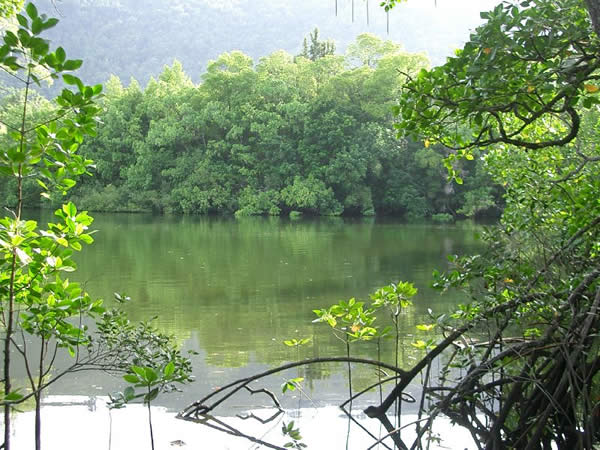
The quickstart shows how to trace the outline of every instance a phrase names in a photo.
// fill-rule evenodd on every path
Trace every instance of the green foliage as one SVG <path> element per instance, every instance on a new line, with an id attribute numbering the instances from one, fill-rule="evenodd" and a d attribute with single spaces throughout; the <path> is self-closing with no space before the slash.
<path id="1" fill-rule="evenodd" d="M 302 52 L 298 56 L 306 58 L 312 61 L 322 58 L 329 55 L 334 55 L 335 51 L 335 44 L 332 40 L 323 41 L 319 41 L 318 36 L 319 31 L 317 27 L 309 34 L 310 46 L 308 43 L 306 38 L 304 38 L 303 43 Z"/>
<path id="2" fill-rule="evenodd" d="M 313 312 L 319 317 L 312 322 L 325 322 L 331 327 L 338 337 L 342 336 L 345 341 L 350 342 L 362 340 L 371 340 L 375 335 L 376 329 L 371 326 L 375 319 L 373 315 L 373 311 L 369 309 L 364 309 L 364 303 L 351 298 L 347 302 L 342 300 L 336 304 L 332 305 L 329 309 L 313 310 Z"/>
<path id="3" fill-rule="evenodd" d="M 293 339 L 284 341 L 284 344 L 289 347 L 297 347 L 302 346 L 308 344 L 311 340 L 311 338 L 303 338 L 298 340 L 298 339 L 293 338 Z"/>
<path id="4" fill-rule="evenodd" d="M 496 203 L 491 193 L 491 188 L 487 186 L 484 186 L 475 190 L 466 192 L 464 196 L 465 200 L 464 204 L 457 212 L 467 217 L 475 217 L 481 213 L 490 209 L 496 206 Z"/>
<path id="5" fill-rule="evenodd" d="M 546 447 L 588 449 L 597 445 L 596 419 L 591 419 L 588 412 L 597 410 L 598 359 L 597 354 L 599 322 L 596 314 L 600 304 L 598 239 L 600 234 L 600 203 L 596 201 L 600 178 L 597 147 L 599 107 L 597 88 L 599 12 L 597 2 L 553 1 L 502 2 L 492 11 L 481 16 L 488 21 L 471 35 L 469 43 L 443 66 L 421 72 L 405 86 L 407 92 L 396 109 L 401 121 L 397 126 L 400 134 L 425 140 L 426 148 L 435 141 L 458 150 L 444 159 L 444 164 L 458 184 L 467 180 L 462 171 L 475 159 L 472 147 L 487 146 L 483 164 L 505 189 L 505 208 L 500 225 L 484 233 L 485 254 L 450 258 L 451 269 L 444 273 L 434 272 L 434 285 L 440 289 L 461 288 L 472 301 L 458 306 L 456 312 L 435 317 L 435 325 L 448 333 L 442 341 L 419 339 L 411 345 L 428 353 L 415 367 L 425 368 L 425 390 L 437 393 L 429 410 L 434 416 L 441 412 L 468 429 L 474 439 L 491 447 Z M 467 216 L 490 207 L 489 191 L 483 185 L 469 192 L 460 211 Z M 435 357 L 443 362 L 440 380 L 429 381 L 430 363 Z M 455 380 L 456 369 L 462 370 L 460 381 Z M 388 10 L 396 1 L 382 3 Z M 486 342 L 477 342 L 482 333 L 486 335 Z"/>
<path id="6" fill-rule="evenodd" d="M 112 365 L 128 372 L 122 378 L 131 385 L 122 391 L 110 395 L 109 408 L 116 409 L 123 408 L 126 404 L 141 398 L 143 403 L 147 405 L 151 444 L 154 449 L 154 438 L 151 411 L 151 403 L 162 393 L 177 391 L 177 385 L 194 381 L 191 375 L 192 369 L 190 360 L 182 356 L 174 341 L 173 337 L 160 332 L 155 328 L 151 322 L 144 322 L 137 324 L 132 323 L 122 311 L 116 310 L 111 310 L 102 315 L 102 320 L 97 323 L 101 341 L 110 349 L 114 349 L 119 351 L 112 361 Z M 117 300 L 122 300 L 127 297 L 115 293 Z M 137 392 L 138 387 L 142 392 Z"/>
<path id="7" fill-rule="evenodd" d="M 11 408 L 33 396 L 35 403 L 35 449 L 41 449 L 41 401 L 43 391 L 56 380 L 73 371 L 93 368 L 119 372 L 143 364 L 145 376 L 136 383 L 149 389 L 145 399 L 148 403 L 161 391 L 166 391 L 174 382 L 189 381 L 190 364 L 172 345 L 171 340 L 147 324 L 133 325 L 118 311 L 105 311 L 100 300 L 94 299 L 78 284 L 65 277 L 76 269 L 74 254 L 94 242 L 90 228 L 93 220 L 85 211 L 79 211 L 73 202 L 67 202 L 55 211 L 55 221 L 43 227 L 21 215 L 28 199 L 35 194 L 55 202 L 75 186 L 78 177 L 89 172 L 93 162 L 81 155 L 79 149 L 85 137 L 97 136 L 96 127 L 99 121 L 101 85 L 87 86 L 71 72 L 81 67 L 82 60 L 69 59 L 61 46 L 51 51 L 49 42 L 39 35 L 56 25 L 57 20 L 40 13 L 30 2 L 23 13 L 16 16 L 19 26 L 16 32 L 6 31 L 0 49 L 0 66 L 24 87 L 20 90 L 10 90 L 1 101 L 0 122 L 3 127 L 0 137 L 0 190 L 12 192 L 7 201 L 14 208 L 8 216 L 0 219 L 0 292 L 4 346 L 3 361 L 4 449 L 10 449 Z M 32 92 L 46 78 L 62 81 L 63 88 L 52 104 Z M 11 367 L 15 358 L 21 358 L 26 368 L 28 390 L 13 386 Z M 66 368 L 56 369 L 53 364 L 61 351 L 66 351 L 73 359 Z M 85 324 L 95 319 L 99 333 L 91 334 Z M 120 397 L 127 400 L 134 394 L 127 389 Z"/>
<path id="8" fill-rule="evenodd" d="M 402 52 L 402 46 L 391 41 L 383 41 L 373 34 L 367 33 L 363 33 L 356 37 L 356 42 L 348 46 L 347 53 L 347 59 L 357 65 L 367 66 L 371 68 L 375 68 L 380 60 L 385 57 L 394 55 Z"/>
<path id="9" fill-rule="evenodd" d="M 94 241 L 87 229 L 93 220 L 84 212 L 78 212 L 74 204 L 69 202 L 56 211 L 58 221 L 43 229 L 34 221 L 23 220 L 24 188 L 31 189 L 23 180 L 35 180 L 44 197 L 50 197 L 52 193 L 64 194 L 75 185 L 78 176 L 87 172 L 92 162 L 76 153 L 85 136 L 95 135 L 99 109 L 95 102 L 102 90 L 101 86 L 86 86 L 70 72 L 81 67 L 81 60 L 69 60 L 61 46 L 52 51 L 48 41 L 40 37 L 43 32 L 55 26 L 58 20 L 39 14 L 35 5 L 28 3 L 23 14 L 15 15 L 19 25 L 16 31 L 5 31 L 0 49 L 0 67 L 22 85 L 22 91 L 13 91 L 2 102 L 3 110 L 0 116 L 4 131 L 0 137 L 0 173 L 4 179 L 3 188 L 13 190 L 8 199 L 14 208 L 10 216 L 0 219 L 0 293 L 4 334 L 3 370 L 4 396 L 4 448 L 10 449 L 10 411 L 14 403 L 34 397 L 36 410 L 35 443 L 38 450 L 41 446 L 41 394 L 48 384 L 46 380 L 59 349 L 65 349 L 79 363 L 80 348 L 92 345 L 85 326 L 74 318 L 93 317 L 103 312 L 102 302 L 91 298 L 79 285 L 61 277 L 76 267 L 71 255 Z M 52 107 L 30 91 L 45 78 L 62 80 L 65 86 Z M 27 367 L 27 382 L 31 394 L 24 395 L 18 390 L 12 390 L 12 350 Z M 39 343 L 39 351 L 33 354 L 27 341 L 32 339 Z M 70 369 L 56 375 L 61 377 Z"/>
<path id="10" fill-rule="evenodd" d="M 239 201 L 240 209 L 235 212 L 235 216 L 265 215 L 278 216 L 280 213 L 280 209 L 278 205 L 280 204 L 280 195 L 277 191 L 271 190 L 264 192 L 255 192 L 250 187 L 246 187 L 241 193 Z"/>
<path id="11" fill-rule="evenodd" d="M 439 213 L 437 214 L 433 214 L 431 218 L 431 220 L 435 223 L 450 223 L 454 222 L 454 218 L 451 214 L 443 213 Z"/>
<path id="12" fill-rule="evenodd" d="M 281 387 L 282 389 L 282 393 L 284 393 L 288 391 L 294 391 L 300 387 L 300 383 L 305 380 L 304 379 L 303 377 L 298 377 L 290 379 L 289 379 L 284 382 Z"/>
<path id="13" fill-rule="evenodd" d="M 397 316 L 402 308 L 406 308 L 412 305 L 410 298 L 417 294 L 417 290 L 412 283 L 406 282 L 399 282 L 397 283 L 391 283 L 391 284 L 378 289 L 371 297 L 374 308 L 380 308 L 384 307 L 389 309 L 393 316 Z"/>
<path id="14" fill-rule="evenodd" d="M 285 448 L 289 448 L 297 450 L 300 450 L 307 447 L 307 445 L 301 442 L 302 438 L 299 428 L 294 428 L 294 421 L 290 421 L 287 425 L 284 421 L 282 427 L 282 434 L 285 436 L 289 436 L 292 440 L 283 445 Z"/>
<path id="15" fill-rule="evenodd" d="M 0 17 L 5 19 L 8 18 L 13 17 L 16 13 L 22 9 L 25 0 L 3 0 L 0 4 Z"/>
<path id="16" fill-rule="evenodd" d="M 406 95 L 402 96 L 396 110 L 401 120 L 397 127 L 401 135 L 416 137 L 424 137 L 452 148 L 467 148 L 502 143 L 533 149 L 565 144 L 573 140 L 579 131 L 580 108 L 587 109 L 598 103 L 595 86 L 596 72 L 599 66 L 597 36 L 590 38 L 592 31 L 589 14 L 578 0 L 565 0 L 557 3 L 553 1 L 523 2 L 518 5 L 508 1 L 500 4 L 492 11 L 481 14 L 487 22 L 477 29 L 463 49 L 445 64 L 428 71 L 423 70 L 406 85 Z M 542 128 L 546 131 L 541 139 L 535 128 Z M 549 121 L 556 125 L 548 126 Z"/>
<path id="17" fill-rule="evenodd" d="M 190 214 L 287 215 L 294 211 L 309 215 L 357 215 L 390 214 L 419 218 L 442 212 L 455 214 L 465 203 L 464 193 L 490 185 L 481 160 L 464 162 L 459 169 L 472 175 L 475 182 L 448 191 L 445 171 L 440 158 L 439 167 L 424 164 L 416 151 L 421 147 L 410 141 L 397 141 L 393 134 L 391 109 L 405 80 L 397 68 L 412 74 L 429 63 L 423 55 L 408 54 L 370 35 L 367 43 L 360 46 L 361 55 L 371 58 L 371 66 L 350 68 L 351 57 L 328 55 L 317 59 L 297 58 L 280 51 L 263 58 L 255 65 L 251 58 L 240 52 L 226 53 L 209 63 L 201 84 L 193 85 L 178 62 L 167 68 L 142 91 L 134 80 L 126 89 L 116 76 L 109 80 L 99 136 L 86 141 L 82 152 L 96 163 L 98 177 L 85 179 L 72 193 L 72 199 L 88 209 L 116 211 L 151 211 Z M 489 189 L 494 200 L 500 197 L 495 189 Z"/>
<path id="18" fill-rule="evenodd" d="M 325 183 L 312 177 L 305 179 L 296 176 L 292 185 L 288 186 L 282 190 L 281 194 L 283 202 L 288 208 L 326 215 L 339 215 L 342 211 L 334 196 L 332 189 L 326 187 Z"/>

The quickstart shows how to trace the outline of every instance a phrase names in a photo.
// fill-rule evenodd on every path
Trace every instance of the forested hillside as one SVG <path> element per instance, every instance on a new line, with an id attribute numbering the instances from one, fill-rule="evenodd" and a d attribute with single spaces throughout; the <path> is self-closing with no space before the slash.
<path id="1" fill-rule="evenodd" d="M 293 211 L 311 214 L 350 215 L 392 214 L 413 218 L 433 216 L 439 220 L 497 212 L 499 193 L 484 174 L 479 160 L 462 162 L 466 185 L 448 183 L 443 161 L 447 151 L 396 138 L 390 115 L 406 77 L 398 71 L 414 74 L 431 64 L 425 53 L 409 53 L 404 46 L 368 33 L 350 40 L 358 28 L 373 28 L 385 35 L 387 16 L 377 5 L 367 8 L 368 2 L 356 0 L 353 23 L 351 1 L 308 0 L 300 8 L 296 3 L 271 0 L 215 2 L 211 1 L 65 0 L 40 6 L 51 13 L 62 13 L 61 26 L 49 31 L 52 39 L 63 44 L 69 55 L 85 58 L 81 79 L 87 82 L 105 82 L 104 111 L 98 137 L 87 140 L 81 151 L 97 165 L 95 178 L 83 180 L 71 194 L 84 209 L 112 211 L 147 211 L 193 214 L 287 214 Z M 390 27 L 391 37 L 406 38 L 407 47 L 430 47 L 440 60 L 452 42 L 460 43 L 459 29 L 465 30 L 464 18 L 437 24 L 439 14 L 429 18 L 434 30 L 416 26 L 431 9 L 416 7 L 394 15 Z M 7 122 L 22 93 L 14 92 L 2 99 Z M 32 114 L 44 115 L 53 107 L 41 97 L 32 103 Z M 40 187 L 25 180 L 25 194 L 36 204 Z M 319 35 L 307 35 L 314 20 L 325 24 Z M 9 205 L 16 201 L 6 193 L 4 203 Z M 459 6 L 450 15 L 461 14 Z"/>
<path id="2" fill-rule="evenodd" d="M 358 215 L 391 214 L 412 218 L 431 217 L 441 220 L 493 212 L 500 196 L 477 158 L 462 163 L 465 185 L 448 182 L 443 160 L 447 153 L 443 148 L 427 147 L 427 143 L 396 139 L 391 113 L 407 74 L 414 75 L 430 63 L 424 55 L 407 53 L 398 45 L 365 33 L 349 46 L 346 56 L 332 55 L 333 48 L 317 38 L 316 31 L 307 40 L 304 58 L 279 51 L 257 61 L 239 51 L 225 53 L 210 63 L 199 84 L 194 84 L 177 61 L 142 88 L 137 81 L 123 82 L 115 75 L 107 81 L 98 136 L 88 139 L 80 150 L 84 156 L 96 163 L 95 177 L 85 177 L 70 194 L 82 208 L 98 211 L 147 211 L 190 214 L 284 215 L 294 212 L 319 215 Z M 3 98 L 6 124 L 19 104 L 22 91 Z M 31 103 L 30 113 L 41 117 L 53 108 L 41 97 Z M 39 196 L 40 187 L 26 179 L 23 191 L 33 204 Z M 8 190 L 4 198 L 9 205 L 15 202 Z"/>
<path id="3" fill-rule="evenodd" d="M 376 213 L 422 217 L 440 213 L 473 216 L 495 204 L 494 188 L 481 169 L 481 160 L 466 161 L 462 168 L 468 176 L 463 186 L 447 182 L 447 173 L 442 161 L 444 150 L 433 151 L 422 144 L 397 139 L 392 128 L 391 110 L 404 79 L 400 71 L 414 74 L 429 63 L 423 55 L 404 53 L 400 47 L 364 34 L 349 48 L 347 57 L 333 55 L 295 58 L 281 50 L 257 62 L 241 52 L 226 53 L 210 63 L 200 85 L 194 85 L 178 62 L 165 69 L 143 89 L 134 81 L 126 87 L 116 76 L 106 84 L 105 115 L 97 137 L 86 142 L 82 152 L 97 163 L 97 176 L 82 183 L 74 194 L 82 207 L 97 210 L 153 211 L 183 213 L 282 214 L 293 211 L 324 215 L 370 215 Z"/>
<path id="4" fill-rule="evenodd" d="M 60 42 L 68 54 L 86 61 L 79 76 L 88 83 L 103 83 L 113 73 L 125 81 L 134 76 L 144 87 L 150 76 L 159 76 L 163 66 L 172 64 L 174 59 L 179 60 L 193 81 L 199 82 L 210 61 L 225 52 L 240 50 L 256 60 L 280 49 L 296 55 L 301 51 L 302 38 L 316 26 L 321 30 L 322 36 L 333 39 L 340 53 L 344 53 L 347 46 L 360 33 L 369 32 L 402 44 L 411 52 L 426 52 L 434 64 L 439 64 L 468 38 L 468 31 L 480 22 L 477 11 L 463 7 L 466 0 L 438 1 L 438 8 L 433 8 L 433 0 L 424 0 L 408 4 L 389 16 L 389 36 L 386 31 L 387 17 L 377 1 L 354 0 L 354 22 L 352 22 L 352 2 L 348 0 L 222 0 L 59 0 L 54 2 L 60 14 L 61 26 L 50 30 L 48 37 L 55 42 Z M 55 17 L 57 13 L 51 0 L 40 0 L 37 4 L 39 9 Z M 480 1 L 483 9 L 490 1 Z M 335 10 L 336 2 L 338 6 L 337 17 Z"/>

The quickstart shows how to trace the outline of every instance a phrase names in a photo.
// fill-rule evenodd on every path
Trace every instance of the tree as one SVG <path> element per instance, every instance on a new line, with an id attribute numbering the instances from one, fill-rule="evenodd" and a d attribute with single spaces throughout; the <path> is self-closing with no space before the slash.
<path id="1" fill-rule="evenodd" d="M 86 231 L 91 221 L 85 213 L 78 213 L 73 204 L 65 205 L 58 214 L 62 221 L 43 233 L 38 231 L 36 222 L 22 220 L 23 196 L 23 180 L 34 176 L 45 191 L 53 189 L 63 194 L 76 183 L 72 177 L 85 173 L 91 162 L 78 155 L 76 151 L 85 134 L 94 134 L 98 109 L 92 100 L 101 92 L 101 86 L 89 87 L 68 72 L 81 67 L 81 60 L 68 60 L 63 49 L 59 47 L 51 53 L 48 41 L 39 37 L 40 33 L 54 26 L 58 21 L 40 14 L 31 2 L 26 9 L 26 15 L 17 14 L 19 29 L 14 33 L 6 30 L 0 53 L 0 63 L 3 69 L 24 86 L 21 111 L 18 116 L 6 118 L 5 126 L 9 137 L 0 153 L 0 168 L 3 175 L 14 179 L 16 206 L 11 217 L 5 217 L 0 227 L 3 258 L 0 269 L 0 290 L 2 297 L 2 321 L 5 329 L 3 367 L 4 399 L 4 445 L 7 450 L 10 446 L 10 420 L 11 402 L 22 400 L 23 395 L 13 390 L 11 375 L 11 347 L 24 357 L 30 384 L 36 403 L 36 448 L 40 448 L 40 402 L 45 376 L 48 372 L 45 366 L 47 357 L 52 358 L 52 346 L 67 348 L 72 353 L 85 339 L 82 329 L 68 321 L 73 316 L 97 312 L 98 303 L 82 292 L 77 285 L 61 280 L 59 274 L 74 269 L 70 254 L 93 240 Z M 28 110 L 31 89 L 40 83 L 40 76 L 56 79 L 61 78 L 67 85 L 74 86 L 74 91 L 65 88 L 56 100 L 57 105 L 52 118 L 38 123 Z M 17 333 L 26 332 L 40 339 L 41 350 L 34 363 L 39 369 L 36 377 L 30 366 L 34 361 L 28 352 L 25 339 L 19 344 Z"/>
<path id="2" fill-rule="evenodd" d="M 371 68 L 375 68 L 379 60 L 386 56 L 391 56 L 402 52 L 402 46 L 391 41 L 383 41 L 373 34 L 367 33 L 363 33 L 356 37 L 356 42 L 349 45 L 346 54 L 347 59 L 358 65 L 364 65 Z"/>
<path id="3" fill-rule="evenodd" d="M 600 210 L 597 203 L 587 200 L 597 185 L 599 155 L 594 141 L 599 137 L 594 127 L 599 113 L 596 83 L 599 51 L 597 2 L 566 1 L 543 1 L 505 2 L 481 16 L 488 21 L 478 28 L 464 48 L 444 65 L 418 74 L 408 83 L 397 108 L 399 134 L 441 143 L 458 151 L 445 161 L 452 175 L 460 182 L 455 164 L 460 158 L 473 159 L 472 148 L 487 147 L 486 162 L 498 181 L 506 186 L 507 205 L 500 228 L 486 236 L 487 254 L 453 259 L 455 268 L 435 280 L 439 288 L 462 287 L 474 300 L 450 316 L 432 317 L 448 334 L 411 372 L 406 380 L 447 350 L 452 360 L 442 368 L 441 379 L 423 388 L 434 402 L 426 426 L 416 430 L 421 437 L 440 411 L 469 430 L 480 449 L 527 448 L 592 449 L 599 440 L 596 412 L 600 407 L 596 395 L 600 365 L 595 350 L 599 325 L 597 313 L 600 299 L 597 239 L 599 234 Z M 368 408 L 367 415 L 379 418 L 407 384 L 403 381 L 379 407 Z M 485 344 L 468 339 L 470 329 L 488 330 Z M 465 369 L 461 380 L 452 379 L 452 366 Z"/>
<path id="4" fill-rule="evenodd" d="M 580 0 L 560 0 L 562 1 L 510 2 L 500 4 L 492 11 L 481 14 L 488 22 L 479 28 L 464 47 L 443 66 L 421 73 L 408 84 L 396 110 L 401 120 L 398 128 L 403 135 L 421 136 L 455 149 L 464 149 L 501 143 L 532 149 L 568 144 L 577 136 L 581 122 L 579 107 L 586 109 L 598 103 L 595 82 L 600 61 L 598 57 L 600 42 L 590 20 L 595 23 L 595 0 L 586 2 L 590 7 L 587 13 Z M 534 129 L 544 125 L 548 132 L 540 139 Z M 546 127 L 549 121 L 553 123 L 562 122 L 558 127 Z"/>
<path id="5" fill-rule="evenodd" d="M 306 36 L 303 41 L 303 49 L 299 56 L 315 61 L 326 56 L 335 54 L 336 47 L 334 42 L 330 40 L 324 41 L 320 41 L 318 37 L 319 31 L 317 27 L 309 34 L 310 44 L 309 46 Z"/>
<path id="6" fill-rule="evenodd" d="M 73 254 L 94 241 L 89 228 L 93 220 L 85 211 L 79 211 L 72 202 L 65 203 L 55 213 L 56 221 L 43 230 L 34 220 L 24 220 L 23 211 L 25 205 L 24 188 L 26 179 L 36 180 L 43 198 L 58 201 L 76 184 L 76 178 L 88 172 L 93 162 L 77 152 L 85 136 L 95 136 L 99 110 L 97 102 L 103 86 L 87 86 L 71 72 L 83 65 L 81 60 L 68 59 L 63 48 L 50 49 L 50 43 L 39 35 L 57 24 L 58 20 L 39 13 L 33 3 L 28 3 L 24 13 L 15 15 L 19 26 L 16 32 L 5 31 L 0 49 L 0 67 L 24 87 L 3 99 L 0 120 L 4 130 L 0 136 L 0 175 L 11 180 L 6 186 L 14 189 L 10 214 L 0 219 L 0 322 L 3 328 L 2 391 L 0 402 L 4 409 L 4 449 L 9 450 L 11 445 L 11 410 L 27 399 L 33 398 L 35 405 L 35 444 L 37 450 L 41 449 L 41 401 L 44 390 L 57 380 L 70 373 L 93 369 L 126 372 L 139 360 L 151 366 L 153 360 L 168 367 L 169 377 L 177 372 L 178 381 L 189 380 L 189 361 L 181 357 L 169 338 L 153 330 L 136 334 L 125 326 L 119 329 L 119 339 L 110 334 L 117 313 L 104 311 L 102 300 L 94 299 L 77 284 L 64 276 L 76 269 Z M 47 78 L 57 80 L 64 86 L 53 105 L 41 100 L 32 90 Z M 11 371 L 14 358 L 20 358 L 25 368 L 27 386 L 16 386 Z M 73 359 L 69 366 L 57 370 L 54 365 L 57 355 L 65 350 Z M 95 319 L 101 333 L 92 337 L 86 325 L 87 319 Z M 131 343 L 130 334 L 140 338 Z M 121 319 L 120 326 L 129 324 Z"/>

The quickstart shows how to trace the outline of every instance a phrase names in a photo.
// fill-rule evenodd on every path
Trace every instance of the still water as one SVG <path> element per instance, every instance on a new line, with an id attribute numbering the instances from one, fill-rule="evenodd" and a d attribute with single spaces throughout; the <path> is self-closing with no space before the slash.
<path id="1" fill-rule="evenodd" d="M 124 307 L 135 321 L 155 318 L 158 328 L 174 335 L 185 351 L 192 350 L 199 353 L 192 358 L 196 380 L 182 392 L 159 397 L 155 403 L 165 411 L 177 411 L 227 382 L 250 375 L 295 359 L 322 356 L 342 356 L 345 346 L 332 335 L 327 325 L 311 323 L 315 317 L 312 311 L 352 297 L 365 301 L 377 287 L 400 280 L 412 281 L 419 290 L 412 306 L 401 317 L 403 344 L 400 364 L 408 368 L 420 354 L 408 344 L 419 334 L 414 325 L 426 321 L 427 308 L 443 313 L 462 300 L 455 294 L 442 296 L 428 287 L 432 270 L 447 267 L 446 255 L 477 251 L 481 244 L 475 239 L 479 228 L 471 224 L 446 225 L 406 224 L 391 220 L 330 218 L 290 220 L 278 218 L 257 218 L 237 219 L 114 214 L 94 214 L 95 243 L 77 256 L 78 270 L 75 276 L 93 296 L 107 299 L 110 305 L 114 292 L 126 293 L 133 300 Z M 266 380 L 262 385 L 279 392 L 284 378 L 299 375 L 305 378 L 305 395 L 283 395 L 284 408 L 323 408 L 341 403 L 347 394 L 347 368 L 344 364 L 314 365 Z M 124 388 L 120 379 L 95 374 L 66 379 L 54 385 L 49 393 L 47 408 L 61 404 L 61 398 L 73 408 L 103 402 L 106 394 Z M 270 405 L 268 399 L 237 395 L 214 413 L 228 418 L 247 409 Z M 356 390 L 373 382 L 373 370 L 356 367 L 351 377 Z M 351 350 L 355 356 L 375 357 L 374 343 L 359 344 Z M 311 338 L 310 344 L 301 348 L 299 353 L 283 344 L 284 339 Z M 384 343 L 383 358 L 393 363 L 392 342 Z"/>

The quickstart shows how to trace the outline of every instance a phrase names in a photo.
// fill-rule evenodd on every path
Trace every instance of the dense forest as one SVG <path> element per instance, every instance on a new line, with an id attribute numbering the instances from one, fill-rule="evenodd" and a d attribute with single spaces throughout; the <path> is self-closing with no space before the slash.
<path id="1" fill-rule="evenodd" d="M 428 148 L 423 142 L 396 139 L 391 111 L 407 73 L 413 75 L 430 64 L 424 55 L 405 52 L 401 46 L 365 33 L 349 46 L 345 56 L 335 55 L 333 43 L 320 40 L 316 29 L 305 40 L 304 55 L 295 57 L 280 50 L 256 62 L 239 51 L 229 52 L 210 62 L 200 84 L 193 84 L 177 60 L 143 89 L 134 79 L 126 86 L 115 75 L 106 83 L 99 135 L 86 141 L 81 152 L 96 163 L 96 177 L 86 177 L 70 194 L 84 209 L 108 211 L 148 211 L 191 214 L 279 215 L 294 212 L 321 215 L 359 215 L 392 214 L 414 219 L 430 216 L 443 221 L 459 215 L 472 217 L 483 212 L 493 213 L 499 197 L 479 158 L 463 162 L 461 169 L 465 176 L 463 186 L 448 182 L 443 160 L 447 153 L 443 147 Z M 33 201 L 38 196 L 39 186 L 26 182 L 25 191 Z M 35 107 L 41 115 L 46 102 L 40 97 Z M 20 101 L 18 93 L 3 102 Z M 13 109 L 5 108 L 9 117 Z"/>

